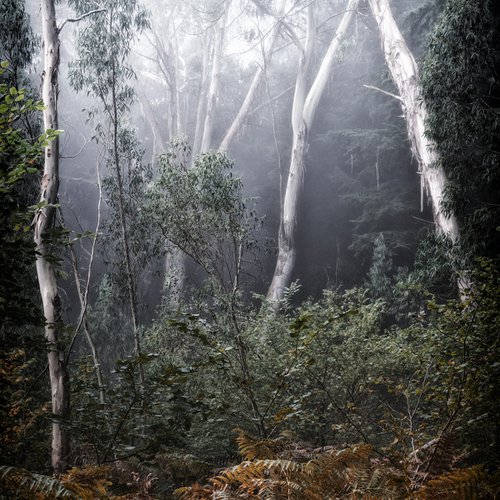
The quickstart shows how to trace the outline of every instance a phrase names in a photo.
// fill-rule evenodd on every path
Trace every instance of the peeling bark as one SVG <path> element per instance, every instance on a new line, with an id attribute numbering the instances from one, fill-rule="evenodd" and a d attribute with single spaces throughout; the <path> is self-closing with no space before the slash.
<path id="1" fill-rule="evenodd" d="M 62 325 L 61 314 L 61 303 L 58 291 L 55 266 L 51 254 L 51 250 L 44 236 L 55 224 L 56 208 L 59 184 L 59 140 L 56 136 L 45 148 L 44 171 L 42 179 L 40 201 L 44 205 L 36 214 L 34 221 L 34 239 L 36 246 L 36 267 L 45 320 L 45 336 L 48 346 L 48 360 L 51 390 L 52 412 L 52 465 L 56 473 L 64 472 L 68 465 L 67 461 L 70 449 L 69 421 L 70 409 L 69 377 L 65 360 L 65 353 L 61 346 Z M 43 112 L 44 130 L 57 130 L 58 126 L 57 104 L 59 60 L 59 34 L 56 24 L 54 0 L 42 0 L 41 7 L 44 48 L 44 69 L 42 79 L 42 97 L 46 107 Z"/>
<path id="2" fill-rule="evenodd" d="M 399 92 L 399 98 L 401 102 L 406 123 L 412 152 L 418 162 L 423 184 L 432 204 L 434 220 L 437 231 L 455 242 L 459 239 L 459 230 L 457 220 L 454 215 L 446 216 L 443 212 L 441 205 L 447 180 L 445 172 L 437 163 L 438 158 L 434 145 L 425 135 L 425 123 L 427 116 L 425 104 L 420 97 L 419 77 L 417 64 L 404 39 L 392 15 L 388 0 L 368 0 L 373 14 L 378 25 L 386 62 L 394 82 Z"/>

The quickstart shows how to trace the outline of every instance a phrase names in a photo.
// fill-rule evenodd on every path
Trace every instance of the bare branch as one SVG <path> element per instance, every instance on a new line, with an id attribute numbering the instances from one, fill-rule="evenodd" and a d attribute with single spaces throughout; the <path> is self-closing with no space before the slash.
<path id="1" fill-rule="evenodd" d="M 93 237 L 85 285 L 85 291 L 83 295 L 79 290 L 79 295 L 81 303 L 81 307 L 80 318 L 66 355 L 65 361 L 66 365 L 68 362 L 77 337 L 82 326 L 86 320 L 88 304 L 88 295 L 90 286 L 92 270 L 95 254 L 97 240 L 101 221 L 101 208 L 103 196 L 102 193 L 102 189 L 100 173 L 99 157 L 96 162 L 96 171 L 99 194 L 97 209 L 97 218 L 96 225 Z"/>
<path id="2" fill-rule="evenodd" d="M 264 13 L 276 19 L 276 21 L 282 25 L 293 41 L 299 50 L 300 51 L 304 51 L 303 45 L 300 40 L 297 34 L 291 25 L 286 21 L 285 22 L 284 16 L 274 13 L 265 5 L 259 0 L 252 0 L 255 5 Z"/>
<path id="3" fill-rule="evenodd" d="M 58 33 L 60 33 L 66 24 L 67 23 L 71 23 L 78 22 L 84 19 L 85 18 L 97 13 L 105 12 L 108 10 L 104 8 L 99 8 L 101 9 L 95 9 L 84 14 L 76 18 L 68 18 L 63 21 L 61 25 L 57 29 Z"/>
<path id="4" fill-rule="evenodd" d="M 61 159 L 72 159 L 77 157 L 82 153 L 84 149 L 90 141 L 86 140 L 85 141 L 84 143 L 76 154 L 67 156 L 61 155 L 60 156 Z"/>
<path id="5" fill-rule="evenodd" d="M 378 91 L 389 96 L 394 98 L 400 101 L 402 101 L 401 97 L 395 94 L 384 90 L 377 87 L 365 84 L 363 86 L 366 88 Z"/>

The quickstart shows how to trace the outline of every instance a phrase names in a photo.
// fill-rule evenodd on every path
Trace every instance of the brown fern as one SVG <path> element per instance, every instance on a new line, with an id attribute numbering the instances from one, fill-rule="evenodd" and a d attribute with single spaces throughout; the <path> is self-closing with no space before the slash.
<path id="1" fill-rule="evenodd" d="M 109 467 L 103 466 L 87 466 L 82 468 L 73 468 L 60 477 L 61 484 L 67 489 L 75 494 L 80 499 L 109 498 L 107 488 L 112 483 L 107 479 L 110 471 Z"/>
<path id="2" fill-rule="evenodd" d="M 283 449 L 283 442 L 279 440 L 263 439 L 256 439 L 252 437 L 244 431 L 240 429 L 235 430 L 238 434 L 236 441 L 238 445 L 239 452 L 246 461 L 257 459 L 275 459 Z"/>
<path id="3" fill-rule="evenodd" d="M 420 500 L 443 499 L 473 500 L 481 497 L 479 492 L 484 491 L 484 471 L 480 466 L 462 469 L 454 468 L 457 456 L 454 450 L 452 436 L 444 436 L 429 442 L 415 453 L 412 461 L 402 461 L 398 467 L 384 459 L 375 457 L 370 446 L 363 444 L 337 449 L 331 447 L 306 451 L 312 454 L 311 460 L 304 461 L 306 449 L 302 446 L 293 446 L 282 439 L 274 440 L 256 440 L 242 432 L 238 438 L 240 452 L 248 459 L 239 464 L 224 469 L 210 480 L 211 486 L 196 485 L 176 491 L 176 497 L 185 500 L 201 500 L 213 498 L 312 500 L 321 500 L 329 498 L 343 498 L 371 500 L 391 500 L 416 499 Z M 301 451 L 290 458 L 293 449 Z M 255 458 L 272 454 L 273 458 Z"/>
<path id="4" fill-rule="evenodd" d="M 478 465 L 467 468 L 463 468 L 444 473 L 430 480 L 419 489 L 418 494 L 418 498 L 425 500 L 453 499 L 460 500 L 472 500 L 480 498 L 481 483 L 483 482 L 486 476 L 483 466 Z"/>

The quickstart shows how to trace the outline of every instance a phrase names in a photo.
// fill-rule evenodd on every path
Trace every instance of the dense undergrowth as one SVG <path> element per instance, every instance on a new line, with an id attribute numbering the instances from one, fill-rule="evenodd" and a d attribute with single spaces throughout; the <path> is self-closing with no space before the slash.
<path id="1" fill-rule="evenodd" d="M 79 467 L 56 479 L 4 466 L 0 474 L 3 490 L 25 499 L 35 494 L 40 498 L 120 498 L 169 498 L 174 492 L 182 498 L 495 498 L 497 493 L 498 373 L 499 289 L 498 276 L 492 261 L 481 260 L 472 276 L 473 285 L 465 299 L 441 301 L 431 294 L 405 290 L 417 308 L 398 327 L 388 303 L 370 298 L 368 290 L 326 291 L 322 300 L 293 307 L 287 297 L 279 313 L 264 305 L 238 312 L 238 335 L 234 334 L 233 312 L 209 319 L 208 315 L 165 311 L 145 334 L 150 354 L 142 360 L 130 359 L 119 364 L 102 405 L 99 401 L 91 365 L 75 370 L 73 388 L 73 462 Z M 25 425 L 11 446 L 21 446 L 23 440 L 38 440 L 35 421 L 47 417 L 20 409 L 13 392 L 2 440 L 14 438 L 10 430 Z M 142 399 L 133 373 L 138 362 L 145 365 L 149 386 Z M 15 356 L 4 370 L 21 370 Z M 34 465 L 39 458 L 27 455 L 26 466 Z M 236 450 L 234 428 L 239 429 Z M 20 381 L 10 379 L 11 389 Z"/>

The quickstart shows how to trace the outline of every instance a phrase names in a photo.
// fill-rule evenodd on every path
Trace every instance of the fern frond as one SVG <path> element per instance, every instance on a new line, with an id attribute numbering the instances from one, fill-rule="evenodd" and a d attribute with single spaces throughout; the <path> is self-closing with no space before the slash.
<path id="1" fill-rule="evenodd" d="M 457 469 L 453 471 L 445 473 L 427 481 L 425 485 L 418 490 L 418 497 L 424 500 L 439 499 L 447 499 L 466 500 L 478 498 L 479 494 L 479 485 L 481 481 L 485 479 L 486 475 L 483 467 L 478 465 L 467 468 Z"/>
<path id="2" fill-rule="evenodd" d="M 450 471 L 455 463 L 455 455 L 454 436 L 450 433 L 446 433 L 430 441 L 416 451 L 414 458 L 414 471 L 412 471 L 414 478 L 414 482 L 417 487 L 430 477 L 434 477 Z"/>
<path id="3" fill-rule="evenodd" d="M 240 492 L 249 495 L 255 495 L 259 498 L 287 498 L 301 500 L 321 500 L 334 494 L 340 496 L 352 491 L 358 482 L 362 484 L 371 477 L 370 462 L 371 447 L 364 445 L 360 445 L 340 450 L 330 450 L 316 458 L 305 463 L 291 460 L 275 459 L 245 461 L 238 465 L 224 470 L 217 476 L 211 480 L 215 490 L 223 490 L 229 488 L 236 488 Z"/>
<path id="4" fill-rule="evenodd" d="M 7 497 L 30 500 L 34 498 L 42 499 L 65 498 L 88 500 L 109 498 L 106 488 L 110 483 L 105 479 L 108 469 L 104 467 L 89 467 L 80 469 L 74 468 L 59 479 L 44 475 L 32 473 L 24 469 L 6 466 L 0 466 L 0 489 Z"/>
<path id="5" fill-rule="evenodd" d="M 108 498 L 107 487 L 111 485 L 111 481 L 106 480 L 110 473 L 110 468 L 105 466 L 87 466 L 82 468 L 75 467 L 71 469 L 61 477 L 61 482 L 64 487 L 73 492 L 80 498 L 85 499 L 104 498 Z"/>
<path id="6" fill-rule="evenodd" d="M 239 436 L 235 439 L 238 445 L 239 452 L 243 457 L 245 461 L 248 461 L 256 459 L 273 459 L 277 458 L 279 453 L 283 448 L 283 442 L 279 440 L 263 439 L 259 440 L 252 437 L 241 429 L 235 429 Z"/>
<path id="7" fill-rule="evenodd" d="M 64 486 L 59 480 L 49 476 L 32 473 L 24 469 L 8 466 L 0 466 L 0 489 L 7 498 L 15 498 L 21 500 L 30 500 L 34 498 L 75 498 L 74 492 Z"/>
<path id="8" fill-rule="evenodd" d="M 213 498 L 214 490 L 212 486 L 202 486 L 196 483 L 189 487 L 183 487 L 176 489 L 173 493 L 174 497 L 183 500 L 209 500 Z"/>

